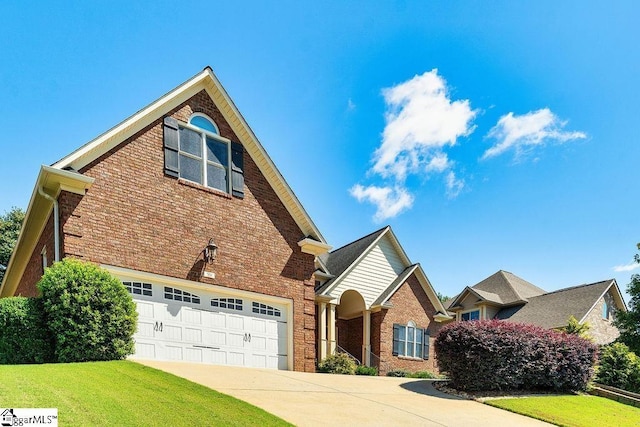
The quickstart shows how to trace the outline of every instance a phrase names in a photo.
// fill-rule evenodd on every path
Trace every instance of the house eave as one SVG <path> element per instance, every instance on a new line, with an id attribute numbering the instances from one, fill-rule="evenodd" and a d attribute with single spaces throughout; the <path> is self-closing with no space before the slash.
<path id="1" fill-rule="evenodd" d="M 311 254 L 315 256 L 318 256 L 328 252 L 331 248 L 331 246 L 327 244 L 311 238 L 307 237 L 298 242 L 299 247 L 300 246 L 303 253 Z"/>
<path id="2" fill-rule="evenodd" d="M 46 224 L 53 206 L 51 202 L 41 195 L 38 190 L 41 189 L 48 195 L 56 199 L 61 191 L 65 191 L 82 195 L 92 186 L 94 179 L 72 171 L 62 170 L 54 167 L 42 165 L 39 172 L 29 203 L 17 242 L 7 267 L 0 289 L 0 297 L 6 297 L 14 295 L 30 258 Z"/>

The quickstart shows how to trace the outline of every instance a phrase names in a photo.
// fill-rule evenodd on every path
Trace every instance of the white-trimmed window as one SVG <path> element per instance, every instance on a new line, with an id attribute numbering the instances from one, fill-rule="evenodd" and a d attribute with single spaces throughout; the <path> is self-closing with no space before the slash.
<path id="1" fill-rule="evenodd" d="M 164 298 L 170 300 L 181 301 L 196 304 L 200 304 L 200 297 L 196 295 L 189 292 L 178 289 L 164 286 Z"/>
<path id="2" fill-rule="evenodd" d="M 164 119 L 165 174 L 184 179 L 233 195 L 240 198 L 244 197 L 243 146 L 238 143 L 234 143 L 220 135 L 218 128 L 212 119 L 202 113 L 196 113 L 190 118 L 188 123 L 179 122 L 170 116 Z"/>
<path id="3" fill-rule="evenodd" d="M 125 287 L 130 294 L 148 296 L 153 296 L 152 289 L 152 284 L 148 283 L 125 281 L 127 282 L 123 282 Z"/>
<path id="4" fill-rule="evenodd" d="M 413 321 L 409 321 L 407 325 L 397 324 L 393 324 L 393 355 L 408 357 L 412 358 L 427 359 L 429 358 L 429 332 L 425 329 L 416 327 L 416 325 Z"/>
<path id="5" fill-rule="evenodd" d="M 256 302 L 252 302 L 252 312 L 254 313 L 261 314 L 278 317 L 281 317 L 281 311 L 278 309 L 274 307 L 264 304 Z"/>
<path id="6" fill-rule="evenodd" d="M 242 311 L 243 309 L 243 299 L 227 298 L 211 298 L 211 306 L 217 308 L 224 308 L 233 310 Z"/>
<path id="7" fill-rule="evenodd" d="M 480 310 L 472 310 L 474 311 L 470 311 L 462 313 L 461 314 L 461 319 L 462 321 L 466 321 L 479 320 L 480 318 Z"/>

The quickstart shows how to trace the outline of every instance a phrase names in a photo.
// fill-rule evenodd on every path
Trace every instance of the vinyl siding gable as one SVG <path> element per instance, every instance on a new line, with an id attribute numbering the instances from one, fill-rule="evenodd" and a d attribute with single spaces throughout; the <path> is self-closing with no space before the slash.
<path id="1" fill-rule="evenodd" d="M 365 256 L 352 270 L 348 272 L 338 285 L 332 290 L 331 294 L 337 296 L 350 289 L 358 291 L 363 297 L 368 308 L 378 297 L 396 278 L 406 267 L 393 244 L 388 236 L 383 236 Z"/>

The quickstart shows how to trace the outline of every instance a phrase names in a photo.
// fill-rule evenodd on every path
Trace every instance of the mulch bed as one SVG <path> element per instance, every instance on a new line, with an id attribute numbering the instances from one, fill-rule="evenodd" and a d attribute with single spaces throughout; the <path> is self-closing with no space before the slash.
<path id="1" fill-rule="evenodd" d="M 482 402 L 493 399 L 520 398 L 529 397 L 552 396 L 566 395 L 568 393 L 557 393 L 545 391 L 525 390 L 519 390 L 501 391 L 497 390 L 493 391 L 463 391 L 453 388 L 448 381 L 434 381 L 432 386 L 441 392 L 467 399 Z"/>

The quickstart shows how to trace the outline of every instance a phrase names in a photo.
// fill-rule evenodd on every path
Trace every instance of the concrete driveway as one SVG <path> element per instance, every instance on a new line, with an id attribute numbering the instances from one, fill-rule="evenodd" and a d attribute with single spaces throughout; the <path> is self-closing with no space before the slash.
<path id="1" fill-rule="evenodd" d="M 299 426 L 405 426 L 506 426 L 550 426 L 545 423 L 475 402 L 448 395 L 435 390 L 429 380 L 320 374 L 246 368 L 227 367 L 176 362 L 141 361 L 137 362 L 174 374 L 250 403 Z"/>

